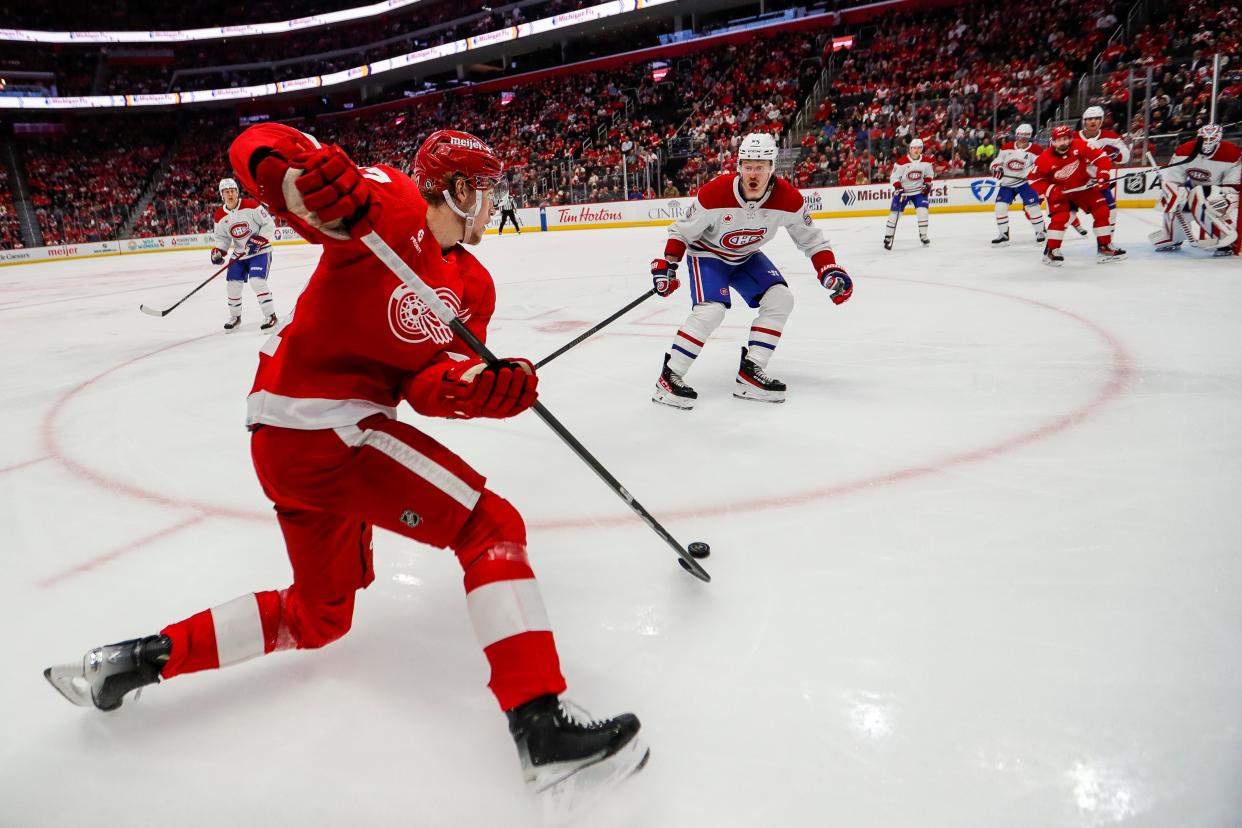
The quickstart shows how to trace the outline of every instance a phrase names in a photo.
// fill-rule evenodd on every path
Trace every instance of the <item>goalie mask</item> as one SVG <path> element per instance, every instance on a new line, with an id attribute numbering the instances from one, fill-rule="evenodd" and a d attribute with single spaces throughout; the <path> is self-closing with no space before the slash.
<path id="1" fill-rule="evenodd" d="M 1207 156 L 1213 155 L 1219 146 L 1223 136 L 1223 130 L 1221 126 L 1214 124 L 1207 124 L 1200 128 L 1198 132 L 1198 137 L 1201 141 L 1202 153 Z"/>

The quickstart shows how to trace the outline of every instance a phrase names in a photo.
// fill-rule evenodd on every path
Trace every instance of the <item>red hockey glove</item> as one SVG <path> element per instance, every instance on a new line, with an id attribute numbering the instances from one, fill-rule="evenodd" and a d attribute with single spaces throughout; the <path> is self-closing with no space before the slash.
<path id="1" fill-rule="evenodd" d="M 658 258 L 651 261 L 651 271 L 653 278 L 653 288 L 656 294 L 661 297 L 667 297 L 677 290 L 680 284 L 676 274 L 678 263 Z"/>
<path id="2" fill-rule="evenodd" d="M 210 257 L 212 264 L 218 266 L 223 264 L 225 260 L 225 251 L 221 250 L 217 248 L 213 248 L 210 252 Z"/>
<path id="3" fill-rule="evenodd" d="M 416 412 L 429 416 L 452 418 L 505 418 L 515 416 L 532 406 L 537 399 L 538 378 L 533 365 L 526 359 L 503 359 L 498 367 L 490 368 L 481 359 L 444 364 L 440 363 L 407 380 L 403 386 L 403 393 Z"/>
<path id="4" fill-rule="evenodd" d="M 1001 164 L 998 163 L 991 165 L 990 170 L 991 176 L 999 180 L 999 179 L 1003 178 L 1003 172 Z"/>
<path id="5" fill-rule="evenodd" d="M 895 195 L 900 196 L 904 195 L 904 189 L 900 181 L 896 181 L 898 182 L 893 182 L 892 186 L 894 187 Z"/>
<path id="6" fill-rule="evenodd" d="M 255 255 L 263 248 L 270 246 L 271 242 L 266 237 L 259 235 L 251 235 L 247 241 L 246 256 Z"/>
<path id="7" fill-rule="evenodd" d="M 818 276 L 820 282 L 825 289 L 829 290 L 831 300 L 834 304 L 839 305 L 847 301 L 852 295 L 852 280 L 843 268 L 835 264 L 829 264 L 820 269 Z"/>
<path id="8" fill-rule="evenodd" d="M 371 231 L 381 205 L 371 198 L 370 187 L 363 177 L 359 168 L 338 146 L 330 145 L 295 159 L 290 163 L 292 167 L 304 171 L 295 180 L 296 189 L 301 195 L 305 209 L 324 225 L 341 219 L 351 238 L 358 238 Z"/>
<path id="9" fill-rule="evenodd" d="M 932 182 L 925 182 L 922 188 L 922 195 L 926 196 L 930 196 L 932 189 Z"/>

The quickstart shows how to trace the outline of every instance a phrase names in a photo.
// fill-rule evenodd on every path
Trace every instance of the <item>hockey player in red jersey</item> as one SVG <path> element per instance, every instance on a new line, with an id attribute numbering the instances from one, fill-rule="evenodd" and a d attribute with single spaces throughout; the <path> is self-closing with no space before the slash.
<path id="1" fill-rule="evenodd" d="M 489 219 L 501 164 L 487 144 L 470 134 L 448 130 L 433 133 L 417 152 L 411 178 L 390 165 L 358 168 L 344 152 L 283 125 L 265 124 L 249 128 L 233 143 L 229 154 L 238 179 L 324 252 L 291 317 L 262 347 L 247 416 L 254 466 L 284 535 L 294 580 L 286 589 L 250 593 L 163 628 L 159 634 L 92 649 L 80 665 L 51 668 L 44 674 L 65 697 L 79 705 L 115 710 L 128 692 L 173 676 L 226 666 L 279 650 L 322 648 L 350 631 L 356 592 L 373 581 L 371 532 L 375 526 L 455 553 L 463 570 L 468 613 L 491 669 L 490 687 L 507 718 L 529 786 L 571 796 L 579 783 L 605 788 L 641 768 L 648 756 L 633 714 L 586 723 L 565 710 L 558 697 L 566 688 L 548 618 L 527 554 L 525 524 L 514 506 L 485 486 L 485 477 L 445 446 L 395 416 L 402 399 L 422 416 L 509 418 L 526 410 L 536 399 L 538 379 L 529 360 L 513 359 L 489 369 L 358 238 L 376 231 L 482 341 L 494 309 L 495 290 L 489 273 L 464 246 L 479 243 Z"/>
<path id="2" fill-rule="evenodd" d="M 1058 126 L 1053 128 L 1049 147 L 1038 158 L 1028 177 L 1037 191 L 1047 198 L 1051 215 L 1043 261 L 1048 266 L 1060 266 L 1065 260 L 1060 250 L 1066 227 L 1074 210 L 1081 209 L 1092 214 L 1097 244 L 1097 262 L 1117 261 L 1125 257 L 1125 251 L 1113 246 L 1108 206 L 1100 192 L 1109 180 L 1112 164 L 1104 149 L 1092 149 L 1074 135 L 1070 126 Z"/>

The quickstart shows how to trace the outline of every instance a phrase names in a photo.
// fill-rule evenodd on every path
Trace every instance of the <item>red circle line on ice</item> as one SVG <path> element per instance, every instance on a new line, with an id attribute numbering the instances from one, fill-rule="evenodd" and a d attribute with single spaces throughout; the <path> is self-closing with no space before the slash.
<path id="1" fill-rule="evenodd" d="M 666 511 L 656 515 L 662 522 L 719 516 L 802 505 L 939 473 L 958 466 L 991 459 L 1055 435 L 1087 421 L 1128 386 L 1132 373 L 1131 358 L 1120 342 L 1104 328 L 1077 313 L 1044 302 L 986 289 L 890 277 L 872 277 L 874 281 L 904 282 L 922 286 L 963 290 L 1023 303 L 1066 317 L 1088 330 L 1105 343 L 1111 352 L 1108 378 L 1088 401 L 1052 418 L 1034 428 L 989 444 L 881 474 L 796 493 Z M 57 431 L 60 415 L 77 394 L 131 365 L 173 349 L 217 336 L 213 333 L 173 343 L 116 364 L 70 389 L 51 406 L 41 423 L 45 453 L 77 477 L 114 493 L 173 508 L 195 510 L 205 517 L 220 517 L 265 522 L 273 520 L 270 510 L 244 510 L 158 493 L 109 476 L 74 459 L 60 446 Z M 631 524 L 637 520 L 629 510 L 620 507 L 608 516 L 581 516 L 556 520 L 530 521 L 528 527 L 535 532 Z"/>

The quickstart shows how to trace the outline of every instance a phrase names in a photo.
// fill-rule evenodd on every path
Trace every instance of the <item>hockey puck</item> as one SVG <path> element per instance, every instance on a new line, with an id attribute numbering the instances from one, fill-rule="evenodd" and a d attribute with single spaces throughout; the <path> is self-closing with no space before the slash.
<path id="1" fill-rule="evenodd" d="M 688 551 L 691 556 L 697 559 L 703 559 L 709 557 L 710 553 L 710 548 L 708 544 L 703 542 L 691 542 L 688 547 Z"/>

